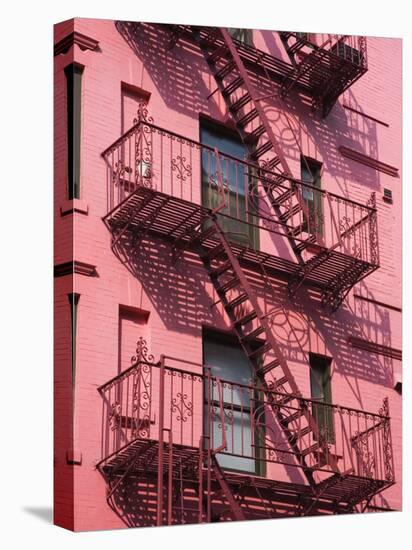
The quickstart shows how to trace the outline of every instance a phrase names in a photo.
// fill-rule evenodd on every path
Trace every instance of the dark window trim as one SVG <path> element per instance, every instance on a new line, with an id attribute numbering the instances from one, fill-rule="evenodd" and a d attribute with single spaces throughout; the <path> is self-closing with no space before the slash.
<path id="1" fill-rule="evenodd" d="M 247 148 L 242 139 L 240 134 L 234 125 L 229 120 L 227 123 L 219 121 L 200 112 L 199 117 L 199 142 L 202 143 L 202 129 L 210 130 L 220 134 L 224 137 L 235 140 L 244 147 L 245 155 L 243 159 L 239 158 L 239 161 L 247 160 L 248 154 Z M 260 250 L 260 232 L 257 226 L 258 224 L 258 214 L 254 212 L 249 212 L 249 220 L 244 220 L 247 224 L 250 222 L 255 225 L 248 225 L 248 236 L 256 250 Z M 201 198 L 202 204 L 207 206 L 209 203 L 209 198 L 205 195 L 205 191 L 202 182 Z M 202 154 L 200 162 L 202 163 Z M 251 145 L 255 145 L 253 141 Z M 229 158 L 237 158 L 232 156 Z M 221 216 L 225 216 L 223 212 Z M 247 200 L 246 195 L 245 196 L 245 200 Z"/>
<path id="2" fill-rule="evenodd" d="M 81 294 L 75 293 L 68 294 L 68 298 L 70 305 L 71 329 L 71 340 L 72 362 L 72 372 L 73 398 L 73 404 L 74 402 L 74 391 L 76 376 L 76 347 L 77 331 L 78 309 L 78 305 Z"/>
<path id="3" fill-rule="evenodd" d="M 67 164 L 68 186 L 68 196 L 69 200 L 80 198 L 80 167 L 81 145 L 81 126 L 82 118 L 81 114 L 82 86 L 82 78 L 84 70 L 84 65 L 74 62 L 65 67 L 64 71 L 66 76 L 67 90 L 67 98 L 66 102 L 67 110 Z"/>
<path id="4" fill-rule="evenodd" d="M 324 400 L 319 400 L 319 404 L 323 403 L 330 406 L 333 402 L 332 391 L 332 385 L 333 361 L 331 357 L 315 353 L 310 352 L 309 355 L 310 379 L 311 397 L 316 402 L 316 397 L 313 396 L 312 376 L 315 371 L 314 363 L 316 362 L 324 364 L 328 369 L 328 380 L 327 395 L 324 396 Z M 334 418 L 332 408 L 324 407 L 321 405 L 317 407 L 315 402 L 312 406 L 312 413 L 317 423 L 319 424 L 319 419 L 323 419 L 322 422 L 327 428 L 327 436 L 325 439 L 327 443 L 335 443 L 335 435 Z M 321 429 L 323 426 L 317 426 Z M 323 386 L 321 391 L 324 391 Z"/>

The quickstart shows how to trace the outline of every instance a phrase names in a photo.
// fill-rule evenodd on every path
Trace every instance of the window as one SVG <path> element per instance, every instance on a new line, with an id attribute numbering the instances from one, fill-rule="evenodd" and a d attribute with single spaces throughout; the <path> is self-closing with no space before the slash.
<path id="1" fill-rule="evenodd" d="M 323 195 L 315 189 L 321 189 L 321 180 L 322 164 L 315 161 L 309 158 L 301 156 L 301 180 L 311 185 L 313 187 L 303 187 L 302 195 L 308 209 L 309 216 L 308 233 L 316 233 L 323 236 L 324 232 L 323 207 L 322 203 Z"/>
<path id="2" fill-rule="evenodd" d="M 134 120 L 137 119 L 139 106 L 148 103 L 150 98 L 150 93 L 138 87 L 122 81 L 121 86 L 121 134 L 123 134 L 135 124 Z"/>
<path id="3" fill-rule="evenodd" d="M 364 65 L 364 59 L 362 53 L 357 49 L 352 47 L 347 44 L 342 40 L 341 40 L 332 46 L 331 51 L 339 57 L 352 63 L 358 66 Z"/>
<path id="4" fill-rule="evenodd" d="M 83 66 L 76 63 L 72 63 L 65 68 L 65 72 L 67 85 L 67 133 L 68 155 L 68 199 L 80 198 L 80 163 L 81 141 L 81 103 Z"/>
<path id="5" fill-rule="evenodd" d="M 142 337 L 148 341 L 148 324 L 149 312 L 129 306 L 119 305 L 118 348 L 118 373 L 124 371 L 132 365 L 131 357 L 136 356 L 136 348 L 139 338 Z"/>
<path id="6" fill-rule="evenodd" d="M 150 97 L 150 93 L 138 87 L 122 81 L 121 86 L 121 135 L 125 133 L 138 121 L 139 109 L 147 110 Z M 136 183 L 147 182 L 151 179 L 151 163 L 141 159 L 134 168 L 134 178 L 132 173 L 133 168 L 129 165 L 132 157 L 131 146 L 131 141 L 126 140 L 122 145 L 120 149 L 121 155 L 120 159 L 126 170 L 128 176 L 119 180 L 119 199 L 122 200 L 131 193 L 135 191 Z"/>
<path id="7" fill-rule="evenodd" d="M 252 430 L 251 423 L 253 413 L 253 426 L 257 426 L 255 411 L 259 412 L 259 400 L 257 395 L 251 396 L 251 389 L 247 386 L 254 377 L 251 366 L 244 352 L 235 337 L 207 331 L 204 335 L 203 344 L 204 365 L 209 368 L 212 376 L 228 382 L 223 385 L 211 385 L 205 384 L 205 422 L 209 421 L 207 410 L 213 410 L 211 432 L 210 436 L 213 448 L 217 448 L 222 442 L 222 425 L 219 399 L 222 397 L 226 428 L 227 450 L 223 453 L 216 455 L 222 468 L 251 472 L 260 474 L 259 446 L 256 442 L 264 441 L 257 429 Z M 262 414 L 259 422 L 263 425 L 263 419 Z M 206 435 L 210 426 L 205 426 Z M 259 428 L 260 433 L 264 428 Z"/>
<path id="8" fill-rule="evenodd" d="M 230 240 L 258 248 L 258 228 L 248 224 L 257 224 L 255 211 L 251 209 L 248 195 L 252 180 L 244 165 L 229 158 L 225 154 L 243 160 L 247 155 L 247 149 L 235 131 L 206 120 L 200 120 L 200 142 L 212 149 L 216 148 L 219 152 L 219 164 L 224 190 L 224 199 L 218 185 L 218 167 L 216 155 L 211 149 L 202 148 L 202 204 L 212 209 L 216 208 L 225 201 L 226 207 L 219 211 L 220 223 Z"/>
<path id="9" fill-rule="evenodd" d="M 334 434 L 333 415 L 332 407 L 329 407 L 332 401 L 331 386 L 331 358 L 325 357 L 310 353 L 310 375 L 311 397 L 315 401 L 312 405 L 312 413 L 317 423 L 321 437 L 325 441 L 329 443 L 333 443 L 335 438 Z"/>
<path id="10" fill-rule="evenodd" d="M 72 360 L 72 382 L 73 388 L 75 387 L 76 373 L 76 349 L 77 327 L 77 321 L 78 305 L 80 297 L 80 294 L 76 293 L 69 293 L 68 297 L 70 305 L 71 329 L 71 338 Z"/>
<path id="11" fill-rule="evenodd" d="M 253 46 L 253 30 L 251 29 L 235 28 L 228 28 L 229 33 L 234 39 L 238 40 L 243 43 L 250 46 Z"/>

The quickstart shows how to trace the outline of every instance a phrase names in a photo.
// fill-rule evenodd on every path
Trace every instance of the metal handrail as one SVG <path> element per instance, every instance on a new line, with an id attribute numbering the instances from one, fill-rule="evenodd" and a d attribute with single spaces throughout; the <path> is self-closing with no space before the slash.
<path id="1" fill-rule="evenodd" d="M 152 368 L 156 368 L 160 369 L 160 361 L 156 362 L 152 362 L 140 360 L 126 370 L 112 378 L 97 388 L 98 392 L 101 393 L 114 384 L 131 374 L 133 370 L 137 369 L 142 365 L 146 365 Z M 337 404 L 327 403 L 322 403 L 322 406 L 337 410 L 341 410 L 350 413 L 367 415 L 382 420 L 390 420 L 390 416 L 383 414 L 367 411 L 351 407 L 342 406 Z M 165 371 L 175 372 L 181 374 L 197 377 L 203 380 L 207 378 L 205 372 L 211 372 L 211 365 L 188 362 L 192 365 L 202 368 L 203 372 L 199 373 L 185 369 L 170 367 L 165 365 Z M 251 389 L 258 391 L 262 391 L 262 387 L 257 384 L 243 384 L 239 382 L 234 382 L 223 378 L 210 375 L 209 377 L 211 381 L 220 384 L 224 384 L 235 385 L 240 388 L 247 390 Z M 301 401 L 313 404 L 319 404 L 319 401 L 313 398 L 299 396 L 296 397 Z M 284 397 L 284 393 L 273 390 L 265 390 L 266 393 L 276 396 Z M 185 360 L 169 356 L 164 356 L 164 360 L 170 359 L 178 362 L 186 363 Z M 288 406 L 288 408 L 298 410 L 298 407 Z"/>
<path id="2" fill-rule="evenodd" d="M 254 170 L 259 169 L 259 178 L 272 183 L 273 178 L 280 179 L 304 187 L 304 188 L 326 196 L 327 193 L 330 196 L 354 206 L 360 207 L 370 212 L 376 212 L 376 208 L 339 195 L 332 192 L 320 189 L 302 180 L 263 168 L 240 158 L 218 151 L 219 156 L 223 157 L 243 165 L 248 170 Z M 140 120 L 102 152 L 101 155 L 104 159 L 119 146 L 123 144 L 128 138 L 138 131 L 140 127 L 146 127 L 174 138 L 199 149 L 207 150 L 214 154 L 216 153 L 216 149 L 200 142 L 172 131 L 143 120 Z M 282 185 L 277 183 L 277 187 L 282 187 Z M 290 188 L 285 186 L 285 190 Z"/>

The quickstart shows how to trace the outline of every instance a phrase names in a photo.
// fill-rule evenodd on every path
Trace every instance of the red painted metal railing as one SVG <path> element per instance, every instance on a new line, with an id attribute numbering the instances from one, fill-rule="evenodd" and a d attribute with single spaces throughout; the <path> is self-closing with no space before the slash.
<path id="1" fill-rule="evenodd" d="M 163 357 L 159 363 L 141 360 L 100 387 L 99 391 L 103 399 L 102 422 L 102 464 L 136 441 L 171 442 L 175 445 L 198 449 L 200 440 L 207 441 L 206 445 L 216 456 L 221 467 L 275 479 L 279 474 L 279 466 L 297 468 L 301 467 L 274 414 L 276 408 L 289 419 L 298 409 L 288 403 L 283 404 L 284 393 L 263 391 L 258 383 L 240 384 L 220 379 L 212 375 L 212 368 L 169 357 Z M 295 441 L 299 447 L 307 449 L 313 444 L 316 449 L 306 457 L 307 464 L 317 472 L 320 480 L 325 473 L 331 473 L 331 458 L 338 463 L 340 472 L 372 480 L 394 481 L 394 474 L 389 413 L 386 400 L 378 414 L 309 399 L 300 398 L 301 406 L 307 406 L 318 422 L 319 434 L 305 430 L 301 414 L 295 426 Z M 316 437 L 322 437 L 326 444 L 319 450 Z"/>
<path id="2" fill-rule="evenodd" d="M 311 49 L 316 48 L 327 51 L 333 54 L 338 58 L 348 61 L 360 67 L 367 68 L 367 46 L 366 37 L 360 36 L 321 33 L 289 32 L 285 32 L 280 34 L 288 38 L 292 37 L 293 41 L 288 44 L 292 52 L 298 52 L 303 50 L 310 52 Z"/>
<path id="3" fill-rule="evenodd" d="M 151 123 L 147 120 L 141 120 L 103 152 L 108 168 L 108 197 L 107 208 L 109 213 L 141 186 L 184 200 L 218 210 L 224 231 L 237 233 L 246 242 L 251 242 L 259 232 L 263 241 L 268 241 L 267 237 L 279 235 L 284 237 L 287 231 L 294 231 L 300 227 L 300 236 L 295 237 L 296 242 L 306 246 L 308 241 L 307 235 L 317 236 L 315 243 L 319 249 L 332 249 L 375 266 L 379 265 L 376 209 L 373 202 L 367 205 L 318 188 L 308 183 L 261 168 L 244 160 L 232 157 L 191 139 L 166 130 Z M 268 184 L 282 207 L 282 218 L 275 214 L 267 199 L 265 188 Z M 305 215 L 302 209 L 297 207 L 291 190 L 297 186 L 307 206 Z M 218 173 L 220 169 L 224 190 L 218 187 Z M 262 251 L 272 253 L 271 248 L 265 249 L 266 244 L 262 244 Z"/>

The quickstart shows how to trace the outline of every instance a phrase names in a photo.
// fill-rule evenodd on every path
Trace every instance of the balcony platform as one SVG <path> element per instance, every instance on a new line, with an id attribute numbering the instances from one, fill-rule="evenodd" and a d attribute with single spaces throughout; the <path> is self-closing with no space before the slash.
<path id="1" fill-rule="evenodd" d="M 116 240 L 116 235 L 123 234 L 124 240 L 129 242 L 130 235 L 138 236 L 142 234 L 164 239 L 173 244 L 178 241 L 189 250 L 193 248 L 191 242 L 191 228 L 203 222 L 212 212 L 208 208 L 146 187 L 141 186 L 121 202 L 102 219 Z M 312 268 L 307 276 L 303 274 L 300 266 L 296 262 L 232 242 L 232 247 L 242 266 L 251 270 L 259 270 L 260 265 L 264 266 L 268 273 L 288 283 L 293 280 L 299 281 L 318 292 L 325 298 L 331 293 L 336 293 L 349 277 L 352 286 L 375 270 L 377 266 L 337 251 L 329 251 L 325 254 L 326 250 L 317 245 L 317 255 L 322 257 L 317 266 Z M 217 243 L 216 239 L 210 238 L 202 242 L 206 248 L 213 248 Z M 118 238 L 120 247 L 122 239 Z"/>
<path id="2" fill-rule="evenodd" d="M 290 502 L 296 499 L 305 501 L 306 506 L 313 504 L 324 510 L 345 512 L 345 507 L 350 507 L 370 498 L 393 484 L 389 481 L 372 479 L 349 474 L 343 475 L 332 475 L 318 484 L 315 495 L 309 485 L 276 480 L 241 472 L 225 471 L 225 478 L 234 493 L 246 490 L 249 486 L 252 491 L 259 491 L 265 499 L 281 502 Z M 157 440 L 149 439 L 137 439 L 99 463 L 97 467 L 103 476 L 113 481 L 116 477 L 126 473 L 131 476 L 148 475 L 157 476 L 159 467 L 159 444 Z M 174 479 L 181 476 L 184 481 L 197 483 L 199 479 L 199 448 L 177 444 L 170 445 L 165 442 L 163 455 L 164 465 L 164 472 L 166 476 L 171 462 Z M 203 474 L 205 478 L 207 470 L 203 465 Z M 215 485 L 216 479 L 212 473 L 212 481 Z M 169 456 L 172 448 L 172 457 Z"/>
<path id="3" fill-rule="evenodd" d="M 293 89 L 307 98 L 311 99 L 313 108 L 320 111 L 322 117 L 326 117 L 340 95 L 366 73 L 367 67 L 366 62 L 356 62 L 343 54 L 344 41 L 329 49 L 318 47 L 306 40 L 299 40 L 301 61 L 297 64 L 291 64 L 277 57 L 255 47 L 234 39 L 239 54 L 245 66 L 252 75 L 264 80 L 268 80 L 279 83 L 283 96 Z M 193 33 L 191 27 L 182 25 L 163 25 L 161 27 L 171 32 L 173 44 L 178 40 L 187 40 L 194 43 Z M 287 42 L 290 37 L 294 37 L 297 33 L 290 33 L 280 32 L 281 36 L 288 54 L 290 49 Z M 210 27 L 200 29 L 200 34 L 207 46 Z M 223 41 L 217 38 L 212 45 L 217 48 L 223 46 Z"/>

